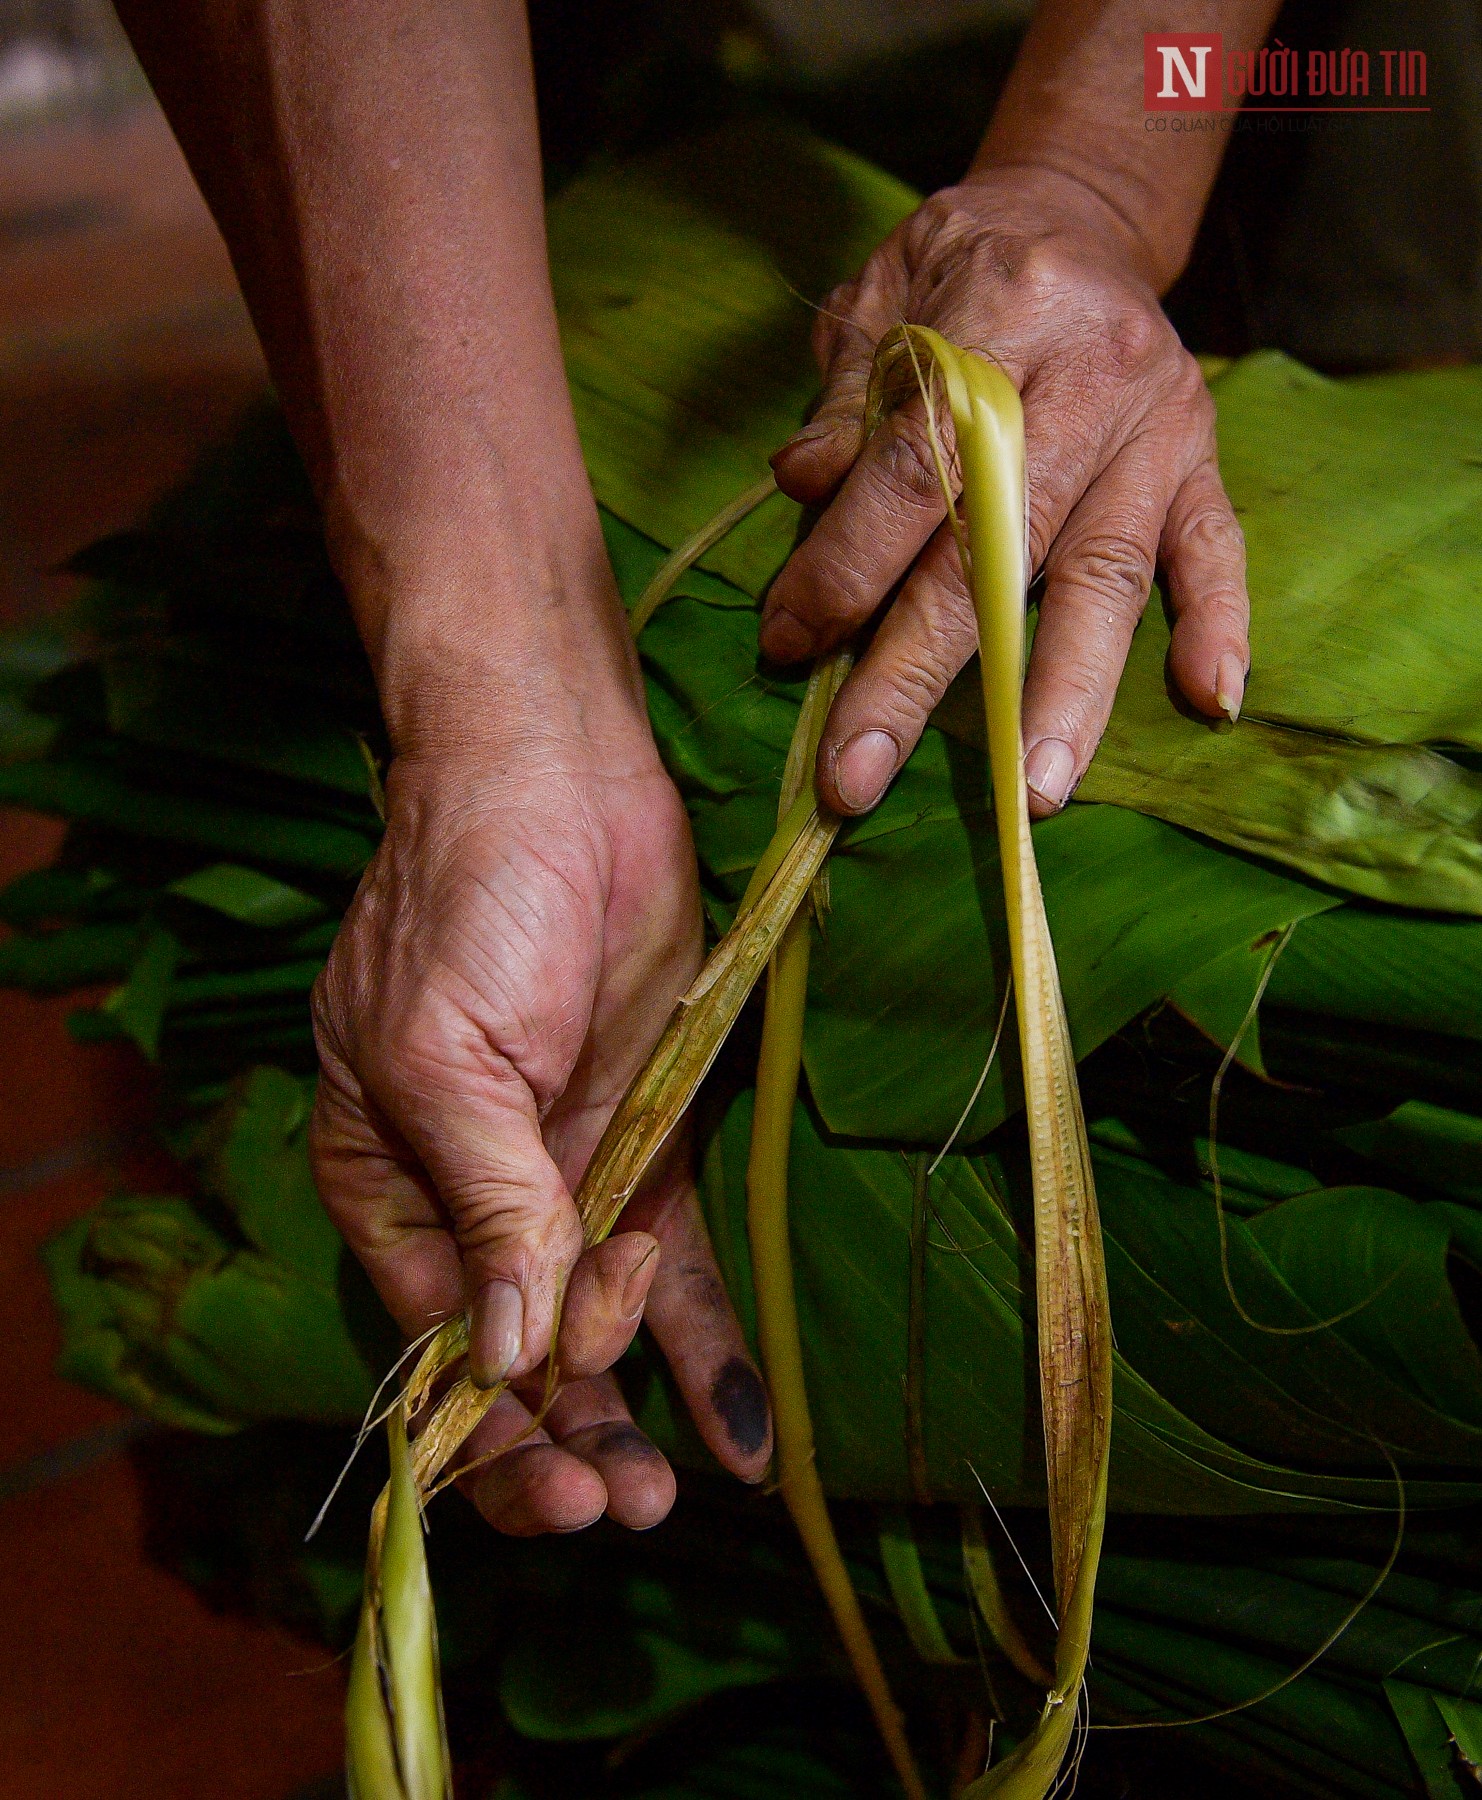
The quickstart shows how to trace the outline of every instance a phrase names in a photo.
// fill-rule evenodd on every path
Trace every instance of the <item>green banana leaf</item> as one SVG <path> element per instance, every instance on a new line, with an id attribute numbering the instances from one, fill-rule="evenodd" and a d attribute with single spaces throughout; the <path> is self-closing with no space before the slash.
<path id="1" fill-rule="evenodd" d="M 1465 1499 L 1482 1464 L 1482 1362 L 1450 1277 L 1451 1258 L 1482 1262 L 1476 1214 L 1382 1190 L 1313 1190 L 1227 1221 L 1232 1298 L 1221 1277 L 1213 1193 L 1171 1180 L 1145 1159 L 1093 1146 L 1118 1347 L 1110 1505 L 1120 1511 L 1231 1514 L 1395 1504 L 1388 1455 L 1402 1465 L 1412 1500 L 1444 1505 Z M 913 1172 L 900 1151 L 833 1139 L 800 1107 L 792 1145 L 798 1294 L 820 1469 L 832 1495 L 884 1502 L 911 1499 L 905 1400 Z M 1043 1479 L 1024 1326 L 1022 1229 L 1029 1201 L 1022 1153 L 1007 1142 L 991 1155 L 945 1157 L 932 1181 L 927 1247 L 922 1437 L 933 1498 L 970 1501 L 987 1489 L 1000 1503 L 1035 1504 Z M 743 1221 L 750 1096 L 740 1095 L 727 1114 L 704 1166 L 702 1194 L 727 1285 L 749 1318 L 750 1281 Z M 689 1454 L 669 1397 L 656 1405 L 652 1386 L 643 1422 L 678 1456 Z"/>
<path id="2" fill-rule="evenodd" d="M 158 789 L 90 757 L 64 760 L 20 762 L 0 769 L 0 803 L 30 809 L 242 860 L 259 860 L 273 867 L 352 879 L 358 877 L 373 850 L 377 834 L 339 824 Z"/>
<path id="3" fill-rule="evenodd" d="M 76 923 L 56 930 L 31 934 L 18 933 L 0 942 L 0 985 L 38 992 L 63 991 L 124 975 L 139 948 L 140 931 L 136 924 L 117 922 Z"/>
<path id="4" fill-rule="evenodd" d="M 112 1020 L 121 1034 L 131 1038 L 151 1061 L 157 1056 L 160 1037 L 180 955 L 180 944 L 169 931 L 156 927 L 144 935 L 125 982 L 106 997 L 99 1010 L 100 1017 Z"/>
<path id="5" fill-rule="evenodd" d="M 858 158 L 786 126 L 742 123 L 696 144 L 571 183 L 549 209 L 551 261 L 566 364 L 584 448 L 599 499 L 610 511 L 671 549 L 765 473 L 765 458 L 801 423 L 818 384 L 809 349 L 812 304 L 855 270 L 918 199 L 909 189 Z M 754 595 L 775 573 L 796 535 L 798 508 L 774 498 L 711 551 L 701 563 Z"/>
<path id="6" fill-rule="evenodd" d="M 1474 1000 L 1482 984 L 1482 926 L 1461 919 L 1403 916 L 1362 907 L 1343 907 L 1320 918 L 1312 917 L 1295 932 L 1274 967 L 1267 995 L 1272 1004 L 1361 1022 L 1447 1033 L 1464 1038 L 1482 1038 L 1482 1014 Z"/>
<path id="7" fill-rule="evenodd" d="M 217 862 L 169 883 L 169 893 L 212 909 L 237 922 L 270 929 L 301 925 L 324 918 L 329 909 L 319 900 L 254 868 Z"/>
<path id="8" fill-rule="evenodd" d="M 1110 1553 L 1096 1653 L 1097 1706 L 1173 1713 L 1241 1703 L 1300 1662 L 1383 1561 L 1260 1552 L 1244 1534 L 1275 1513 L 1285 1534 L 1394 1511 L 1396 1461 L 1412 1507 L 1457 1504 L 1482 1494 L 1482 1364 L 1471 1326 L 1482 1282 L 1476 1150 L 1482 1142 L 1482 924 L 1351 902 L 1352 894 L 1466 914 L 1474 904 L 1475 657 L 1458 623 L 1478 551 L 1467 450 L 1479 411 L 1474 375 L 1333 385 L 1261 358 L 1219 378 L 1224 463 L 1250 538 L 1257 625 L 1249 724 L 1211 731 L 1168 705 L 1156 607 L 1141 631 L 1112 732 L 1081 805 L 1036 832 L 1078 1055 L 1085 1059 L 1103 1206 L 1119 1346 L 1113 1501 L 1122 1514 L 1193 1514 L 1205 1560 L 1142 1546 Z M 268 414 L 142 531 L 97 549 L 86 607 L 105 654 L 90 665 L 41 656 L 11 688 L 25 728 L 0 793 L 75 820 L 63 866 L 0 895 L 0 977 L 63 987 L 81 971 L 127 978 L 86 1030 L 131 1029 L 200 1105 L 256 1059 L 307 1066 L 307 989 L 378 832 L 362 743 L 379 743 L 373 700 L 279 421 Z M 912 1498 L 905 1438 L 919 1430 L 937 1499 L 1037 1503 L 1042 1477 L 1025 1306 L 1016 1052 L 1006 1047 L 930 1186 L 923 1417 L 906 1419 L 912 1145 L 942 1146 L 978 1081 L 1004 996 L 997 876 L 972 714 L 950 700 L 880 810 L 842 835 L 810 991 L 806 1103 L 794 1128 L 795 1243 L 821 1467 L 834 1494 L 899 1504 Z M 811 399 L 805 294 L 821 294 L 911 202 L 906 191 L 839 152 L 747 127 L 709 151 L 579 181 L 552 211 L 567 357 L 614 565 L 630 603 L 673 544 L 748 483 Z M 284 1070 L 257 1070 L 189 1148 L 206 1199 L 119 1197 L 51 1249 L 71 1371 L 158 1418 L 222 1434 L 259 1419 L 354 1419 L 389 1352 L 370 1353 L 351 1269 L 311 1190 L 303 1134 L 306 1087 Z M 507 1657 L 500 1692 L 525 1733 L 553 1740 L 651 1728 L 711 1696 L 831 1668 L 808 1584 L 775 1553 L 765 1594 L 750 1547 L 707 1612 L 693 1597 L 709 1538 L 674 1592 L 650 1568 L 623 1588 L 624 1635 L 585 1670 L 562 1612 L 591 1568 L 565 1543 L 524 1568 L 531 1631 Z M 684 579 L 643 637 L 655 733 L 691 810 L 710 917 L 723 925 L 769 832 L 801 682 L 757 662 L 755 598 L 796 537 L 798 510 L 774 498 Z M 1266 1703 L 1193 1734 L 1261 1791 L 1402 1795 L 1452 1769 L 1476 1644 L 1465 1552 L 1447 1545 L 1427 1593 L 1393 1578 L 1326 1663 Z M 1309 1093 L 1231 1072 L 1220 1154 L 1229 1232 L 1229 1289 L 1221 1272 L 1204 1116 L 1214 1051 L 1169 1058 L 1157 1021 L 1175 1008 L 1220 1045 L 1232 1042 L 1279 936 L 1293 924 L 1242 1059 Z M 729 1288 L 749 1319 L 742 1185 L 749 1100 L 734 1060 L 723 1113 L 707 1128 L 704 1197 Z M 703 1462 L 662 1373 L 640 1352 L 623 1372 L 643 1421 L 682 1462 Z M 954 1544 L 922 1547 L 929 1595 L 958 1654 L 974 1650 Z M 889 1590 L 866 1557 L 860 1587 L 883 1618 Z M 733 1757 L 703 1779 L 749 1793 Z M 833 1779 L 802 1751 L 798 1790 Z M 1140 1113 L 1126 1071 L 1145 1067 Z"/>
<path id="9" fill-rule="evenodd" d="M 118 1196 L 69 1227 L 46 1248 L 46 1265 L 64 1322 L 63 1372 L 163 1422 L 206 1432 L 230 1431 L 261 1417 L 343 1421 L 360 1415 L 374 1386 L 346 1319 L 338 1282 L 346 1251 L 313 1192 L 305 1138 L 310 1090 L 279 1070 L 259 1069 L 241 1083 L 197 1153 L 201 1188 L 223 1220 L 219 1226 L 180 1196 Z"/>
<path id="10" fill-rule="evenodd" d="M 1482 1118 L 1417 1100 L 1406 1101 L 1385 1118 L 1342 1127 L 1334 1135 L 1395 1178 L 1409 1185 L 1418 1184 L 1470 1205 L 1482 1207 Z"/>
<path id="11" fill-rule="evenodd" d="M 605 1527 L 564 1539 L 520 1542 L 493 1537 L 453 1498 L 433 1504 L 429 1545 L 451 1682 L 485 1717 L 495 1695 L 516 1709 L 536 1690 L 510 1757 L 534 1795 L 580 1792 L 601 1800 L 649 1800 L 701 1769 L 718 1784 L 773 1768 L 789 1794 L 873 1793 L 879 1759 L 840 1685 L 846 1679 L 820 1603 L 778 1507 L 726 1483 L 695 1480 L 662 1530 L 636 1535 Z M 1482 1598 L 1476 1513 L 1410 1521 L 1395 1570 L 1321 1661 L 1257 1707 L 1243 1704 L 1291 1674 L 1350 1613 L 1381 1570 L 1394 1540 L 1392 1520 L 1113 1520 L 1106 1551 L 1090 1684 L 1093 1725 L 1240 1707 L 1216 1724 L 1095 1737 L 1092 1762 L 1123 1770 L 1112 1792 L 1356 1796 L 1396 1800 L 1469 1789 L 1422 1786 L 1423 1746 L 1396 1704 L 1413 1695 L 1436 1721 L 1474 1695 Z M 344 1455 L 346 1437 L 276 1426 L 195 1445 L 169 1444 L 166 1477 L 215 1535 L 188 1548 L 201 1580 L 245 1567 L 300 1629 L 310 1596 L 333 1591 L 336 1647 L 354 1607 L 355 1525 L 375 1490 L 375 1469 L 351 1471 L 357 1497 L 307 1548 L 301 1533 Z M 926 1718 L 984 1702 L 986 1673 L 1004 1737 L 1033 1710 L 1034 1698 L 973 1618 L 963 1578 L 958 1523 L 953 1508 L 912 1508 L 909 1516 L 929 1603 L 946 1640 L 965 1661 L 953 1669 L 919 1663 L 891 1609 L 875 1508 L 836 1508 L 850 1567 L 903 1701 Z M 1032 1642 L 1043 1647 L 1049 1630 L 1009 1539 L 1042 1582 L 1047 1551 L 1032 1514 L 986 1521 L 1010 1609 Z M 1436 1731 L 1429 1770 L 1470 1784 L 1446 1731 Z M 799 1755 L 784 1765 L 766 1760 L 781 1733 Z M 601 1728 L 617 1723 L 623 1735 L 613 1757 Z"/>

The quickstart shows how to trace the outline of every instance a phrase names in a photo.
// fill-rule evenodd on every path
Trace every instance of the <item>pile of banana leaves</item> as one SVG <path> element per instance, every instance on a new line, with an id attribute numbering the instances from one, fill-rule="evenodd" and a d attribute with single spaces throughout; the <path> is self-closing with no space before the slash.
<path id="1" fill-rule="evenodd" d="M 1330 380 L 1263 353 L 1214 374 L 1223 474 L 1249 540 L 1254 662 L 1241 724 L 1217 728 L 1177 710 L 1163 679 L 1168 628 L 1156 593 L 1139 630 L 1109 733 L 1073 805 L 1034 834 L 1090 1125 L 1117 1344 L 1110 1508 L 1090 1676 L 1091 1751 L 1139 1737 L 1273 1794 L 1462 1797 L 1482 1780 L 1482 650 L 1482 370 Z M 79 1035 L 132 1037 L 168 1076 L 171 1130 L 194 1195 L 117 1195 L 49 1249 L 69 1373 L 165 1423 L 211 1434 L 358 1421 L 396 1342 L 314 1198 L 303 1138 L 313 1083 L 306 995 L 380 829 L 375 800 L 385 749 L 370 678 L 324 554 L 309 488 L 277 414 L 267 409 L 144 526 L 78 558 L 88 582 L 73 619 L 0 645 L 0 800 L 73 821 L 58 863 L 0 892 L 0 981 L 37 990 L 106 989 L 73 1017 Z M 1047 1562 L 1032 1511 L 1044 1502 L 1019 1074 L 1011 1037 L 981 1080 L 1005 994 L 1007 948 L 974 682 L 956 683 L 881 807 L 840 834 L 812 977 L 792 1162 L 794 1256 L 819 1462 L 856 1576 L 944 1792 L 974 1719 L 1011 1738 L 1034 1714 L 1033 1663 L 1054 1637 L 1029 1575 Z M 815 393 L 804 304 L 850 271 L 914 202 L 906 188 L 836 149 L 777 127 L 739 126 L 706 143 L 578 179 L 551 209 L 552 259 L 572 388 L 613 565 L 630 604 L 674 547 L 756 479 Z M 671 1795 L 887 1793 L 853 1730 L 777 1697 L 841 1678 L 841 1662 L 776 1504 L 714 1483 L 656 1360 L 637 1348 L 621 1370 L 640 1422 L 693 1476 L 674 1520 L 647 1538 L 507 1546 L 484 1534 L 434 1558 L 445 1632 L 487 1663 L 510 1727 L 528 1742 L 629 1745 L 584 1791 Z M 656 736 L 691 813 L 711 924 L 722 930 L 771 831 L 803 680 L 758 661 L 757 600 L 806 522 L 773 497 L 685 574 L 640 640 Z M 745 1025 L 700 1103 L 701 1189 L 724 1274 L 745 1325 L 753 1320 L 743 1194 L 751 1098 Z M 353 1610 L 355 1566 L 321 1551 L 309 1579 L 332 1633 Z M 645 1776 L 658 1728 L 680 1721 L 670 1767 Z M 974 1605 L 986 1561 L 1012 1624 Z M 746 1724 L 684 1736 L 697 1705 Z M 507 1778 L 506 1799 L 541 1792 L 539 1772 Z"/>

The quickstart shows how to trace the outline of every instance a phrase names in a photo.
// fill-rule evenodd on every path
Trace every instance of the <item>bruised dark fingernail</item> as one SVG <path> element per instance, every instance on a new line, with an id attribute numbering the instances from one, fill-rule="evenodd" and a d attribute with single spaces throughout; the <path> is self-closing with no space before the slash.
<path id="1" fill-rule="evenodd" d="M 834 781 L 840 798 L 848 810 L 855 812 L 865 811 L 878 801 L 895 772 L 900 756 L 900 747 L 893 735 L 881 730 L 873 729 L 861 733 L 848 740 L 836 754 L 834 766 Z"/>
<path id="2" fill-rule="evenodd" d="M 1228 653 L 1218 658 L 1215 685 L 1217 704 L 1233 725 L 1238 719 L 1244 695 L 1246 673 L 1240 658 Z"/>
<path id="3" fill-rule="evenodd" d="M 656 1242 L 651 1244 L 641 1259 L 630 1273 L 625 1283 L 621 1303 L 622 1316 L 628 1320 L 642 1312 L 653 1276 L 653 1264 L 659 1248 Z"/>
<path id="4" fill-rule="evenodd" d="M 771 660 L 786 664 L 803 660 L 811 654 L 815 636 L 808 627 L 786 608 L 780 606 L 771 610 L 764 622 L 762 632 L 762 648 Z"/>
<path id="5" fill-rule="evenodd" d="M 710 1399 L 733 1444 L 747 1456 L 754 1456 L 766 1444 L 769 1419 L 768 1401 L 764 1385 L 753 1366 L 741 1357 L 733 1357 L 721 1369 L 710 1388 Z"/>
<path id="6" fill-rule="evenodd" d="M 516 1283 L 496 1278 L 479 1290 L 473 1305 L 473 1328 L 470 1334 L 469 1371 L 474 1384 L 482 1388 L 493 1388 L 504 1380 L 522 1350 L 524 1313 L 523 1297 Z"/>
<path id="7" fill-rule="evenodd" d="M 1061 739 L 1047 738 L 1038 741 L 1028 752 L 1025 762 L 1025 777 L 1028 787 L 1046 804 L 1057 809 L 1063 805 L 1068 797 L 1075 766 L 1075 755 L 1070 745 Z"/>

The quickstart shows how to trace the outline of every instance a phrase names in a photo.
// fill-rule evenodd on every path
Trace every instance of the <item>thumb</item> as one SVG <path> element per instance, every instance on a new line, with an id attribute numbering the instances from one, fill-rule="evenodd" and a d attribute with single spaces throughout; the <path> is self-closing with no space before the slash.
<path id="1" fill-rule="evenodd" d="M 574 1202 L 543 1141 L 535 1097 L 516 1071 L 506 1064 L 492 1071 L 485 1066 L 475 1079 L 444 1078 L 436 1086 L 399 1082 L 389 1112 L 438 1192 L 461 1257 L 465 1297 L 470 1316 L 469 1367 L 474 1382 L 485 1387 L 519 1377 L 540 1363 L 550 1351 L 560 1297 L 584 1244 Z"/>

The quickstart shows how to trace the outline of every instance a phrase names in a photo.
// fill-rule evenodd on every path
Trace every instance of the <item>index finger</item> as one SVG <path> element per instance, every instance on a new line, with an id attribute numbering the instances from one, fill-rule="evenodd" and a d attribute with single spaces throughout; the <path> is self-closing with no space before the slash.
<path id="1" fill-rule="evenodd" d="M 908 569 L 947 513 L 923 403 L 916 401 L 893 413 L 872 435 L 834 499 L 773 583 L 764 607 L 760 646 L 767 657 L 786 664 L 823 653 L 851 635 L 870 617 Z"/>

